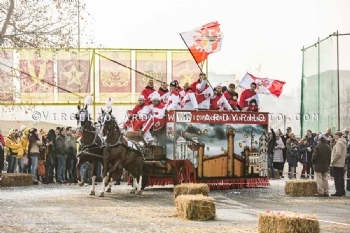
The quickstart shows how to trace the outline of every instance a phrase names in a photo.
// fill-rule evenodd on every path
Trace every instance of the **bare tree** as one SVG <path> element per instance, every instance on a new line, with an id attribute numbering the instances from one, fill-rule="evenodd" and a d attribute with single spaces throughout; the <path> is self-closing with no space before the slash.
<path id="1" fill-rule="evenodd" d="M 93 39 L 91 35 L 86 35 L 85 31 L 89 16 L 85 9 L 86 5 L 77 0 L 65 1 L 53 1 L 31 0 L 0 0 L 0 46 L 11 47 L 16 47 L 47 48 L 51 47 L 62 48 L 77 47 L 78 23 L 78 8 L 80 20 L 82 26 L 80 32 L 82 37 L 89 38 L 87 44 L 93 44 Z"/>

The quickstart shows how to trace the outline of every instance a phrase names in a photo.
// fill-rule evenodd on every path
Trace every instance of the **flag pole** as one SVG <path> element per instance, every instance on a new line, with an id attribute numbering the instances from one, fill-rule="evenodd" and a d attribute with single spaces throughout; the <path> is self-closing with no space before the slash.
<path id="1" fill-rule="evenodd" d="M 201 72 L 202 73 L 203 73 L 202 69 L 198 63 L 197 62 L 194 56 L 191 52 L 189 48 L 182 35 L 180 34 L 182 33 L 179 34 L 184 43 L 192 56 L 195 61 L 195 62 L 200 70 Z M 206 79 L 207 82 L 212 89 L 214 89 L 210 83 L 208 79 Z M 208 75 L 207 73 L 206 75 Z M 204 63 L 203 64 L 204 66 Z"/>
<path id="2" fill-rule="evenodd" d="M 195 62 L 202 73 L 203 73 L 202 69 L 198 63 L 197 63 L 195 58 L 193 54 L 191 52 L 189 48 L 182 35 L 180 34 L 182 33 L 179 34 L 180 36 L 187 48 L 190 52 L 191 55 L 195 61 Z"/>

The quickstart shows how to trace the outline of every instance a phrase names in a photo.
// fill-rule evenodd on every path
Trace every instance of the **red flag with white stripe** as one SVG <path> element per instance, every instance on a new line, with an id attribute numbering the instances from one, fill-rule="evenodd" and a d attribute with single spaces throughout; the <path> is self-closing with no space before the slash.
<path id="1" fill-rule="evenodd" d="M 259 78 L 247 73 L 243 78 L 239 84 L 238 87 L 245 89 L 249 89 L 252 82 L 256 82 L 257 86 L 256 92 L 260 94 L 274 95 L 278 97 L 282 94 L 284 84 L 287 84 L 283 81 L 273 79 L 263 78 Z"/>
<path id="2" fill-rule="evenodd" d="M 198 64 L 206 60 L 209 54 L 217 52 L 221 50 L 222 41 L 224 36 L 221 32 L 220 28 L 220 24 L 217 22 L 212 22 L 187 32 L 180 33 L 180 35 L 197 63 Z"/>

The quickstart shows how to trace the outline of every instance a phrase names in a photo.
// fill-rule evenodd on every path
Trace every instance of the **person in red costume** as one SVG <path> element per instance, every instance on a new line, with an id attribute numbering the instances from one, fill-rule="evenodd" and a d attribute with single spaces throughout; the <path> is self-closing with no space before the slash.
<path id="1" fill-rule="evenodd" d="M 180 86 L 178 81 L 176 80 L 172 81 L 176 84 L 176 90 L 178 91 L 180 100 L 181 102 L 184 97 L 185 95 L 186 94 L 184 89 Z"/>
<path id="2" fill-rule="evenodd" d="M 179 93 L 176 89 L 176 84 L 174 81 L 170 83 L 170 95 L 168 99 L 168 101 L 166 105 L 166 109 L 169 111 L 172 110 L 176 110 L 180 108 L 180 97 Z"/>
<path id="3" fill-rule="evenodd" d="M 165 121 L 165 113 L 166 109 L 164 104 L 161 101 L 161 96 L 157 93 L 153 93 L 150 98 L 151 98 L 152 104 L 150 105 L 152 116 L 153 114 L 154 122 L 153 127 L 153 131 L 157 131 L 164 127 L 166 122 Z"/>
<path id="4" fill-rule="evenodd" d="M 138 103 L 131 112 L 129 118 L 124 124 L 124 128 L 132 128 L 133 131 L 137 131 L 141 130 L 144 136 L 145 142 L 149 143 L 154 140 L 154 139 L 149 131 L 153 124 L 153 118 L 151 115 L 151 109 L 145 102 L 145 97 L 141 95 L 138 100 Z"/>
<path id="5" fill-rule="evenodd" d="M 258 112 L 259 110 L 259 108 L 255 99 L 253 99 L 249 102 L 249 106 L 246 111 L 249 112 Z"/>
<path id="6" fill-rule="evenodd" d="M 224 110 L 233 111 L 227 100 L 223 94 L 222 91 L 222 86 L 220 82 L 218 85 L 217 83 L 216 89 L 213 96 L 211 97 L 210 106 L 210 110 L 217 110 L 222 111 Z"/>
<path id="7" fill-rule="evenodd" d="M 240 107 L 245 111 L 248 109 L 250 101 L 253 99 L 257 100 L 256 101 L 256 104 L 259 105 L 259 100 L 258 95 L 255 91 L 257 86 L 255 82 L 252 82 L 250 85 L 250 89 L 247 89 L 242 92 L 241 95 L 239 103 Z"/>
<path id="8" fill-rule="evenodd" d="M 153 79 L 149 79 L 147 83 L 147 86 L 142 90 L 141 95 L 145 97 L 145 102 L 148 106 L 151 102 L 149 97 L 153 92 L 157 92 L 156 91 L 154 88 L 154 84 Z"/>
<path id="9" fill-rule="evenodd" d="M 161 85 L 161 86 L 158 91 L 159 94 L 161 98 L 161 102 L 164 104 L 166 104 L 170 95 L 170 93 L 168 89 L 168 84 L 165 82 L 164 81 Z"/>
<path id="10" fill-rule="evenodd" d="M 206 76 L 204 73 L 201 73 L 198 80 L 191 84 L 190 88 L 194 91 L 196 95 L 196 99 L 198 104 L 198 109 L 204 110 L 208 110 L 210 107 L 210 100 L 213 95 L 213 90 L 208 84 Z"/>
<path id="11" fill-rule="evenodd" d="M 229 84 L 228 88 L 224 93 L 224 95 L 228 102 L 231 106 L 233 110 L 237 110 L 237 106 L 239 106 L 239 104 L 237 100 L 238 98 L 238 94 L 239 93 L 235 92 L 235 84 L 231 83 L 232 84 Z M 237 98 L 234 98 L 235 97 Z"/>

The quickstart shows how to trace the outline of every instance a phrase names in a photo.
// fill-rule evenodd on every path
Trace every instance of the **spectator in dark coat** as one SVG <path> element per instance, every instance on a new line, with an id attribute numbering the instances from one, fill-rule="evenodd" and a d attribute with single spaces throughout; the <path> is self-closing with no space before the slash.
<path id="1" fill-rule="evenodd" d="M 271 127 L 271 133 L 268 135 L 270 135 L 268 143 L 267 151 L 268 155 L 268 165 L 271 170 L 271 178 L 275 179 L 274 175 L 273 158 L 274 148 L 276 144 L 276 135 L 273 129 Z"/>
<path id="2" fill-rule="evenodd" d="M 332 152 L 330 147 L 327 142 L 327 138 L 324 134 L 320 138 L 320 143 L 314 148 L 312 156 L 312 162 L 314 169 L 316 178 L 318 193 L 315 194 L 315 196 L 329 196 L 328 177 L 328 170 L 331 160 L 331 154 Z"/>
<path id="3" fill-rule="evenodd" d="M 314 141 L 314 137 L 312 136 L 312 132 L 311 130 L 307 130 L 307 133 L 305 137 L 307 140 L 307 146 L 311 149 L 307 151 L 308 164 L 307 169 L 308 178 L 314 179 L 314 171 L 311 160 L 312 159 L 313 149 Z"/>

